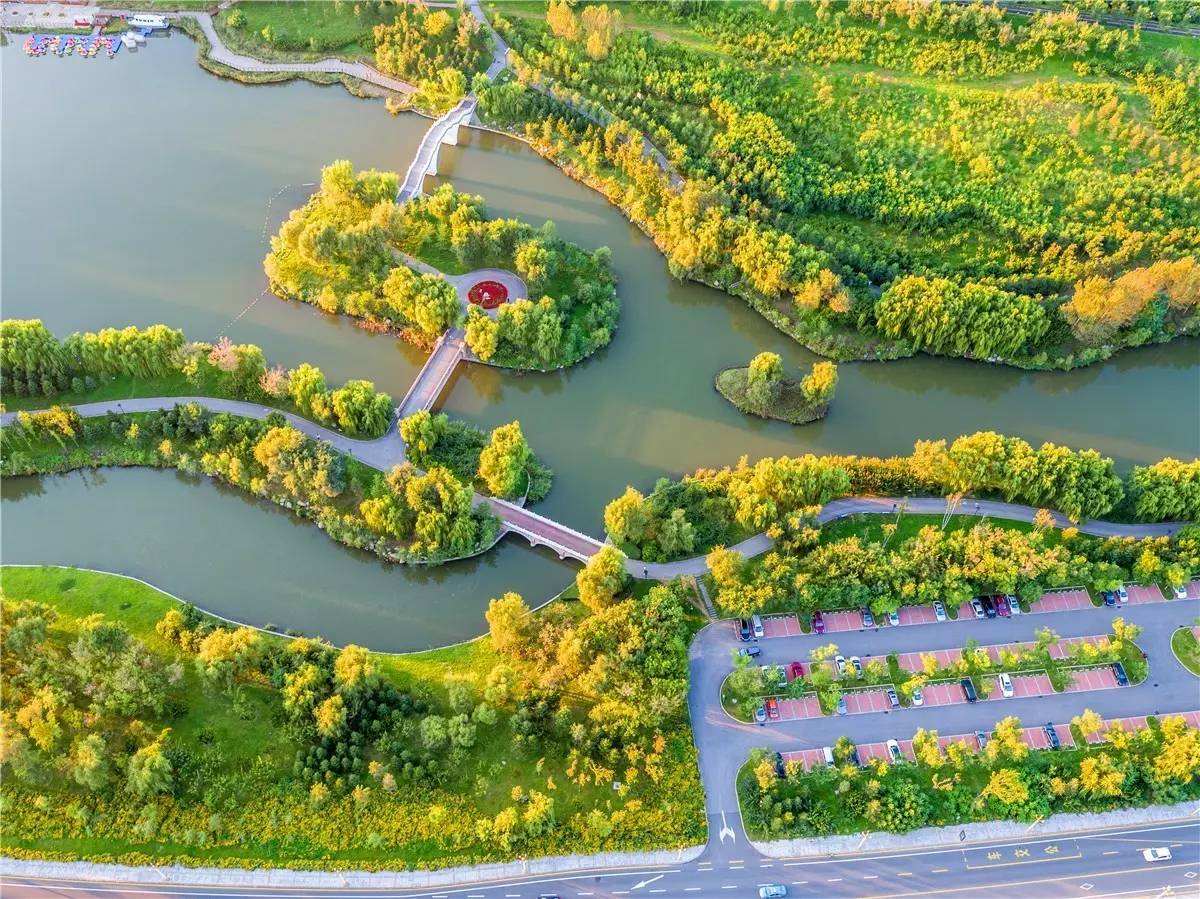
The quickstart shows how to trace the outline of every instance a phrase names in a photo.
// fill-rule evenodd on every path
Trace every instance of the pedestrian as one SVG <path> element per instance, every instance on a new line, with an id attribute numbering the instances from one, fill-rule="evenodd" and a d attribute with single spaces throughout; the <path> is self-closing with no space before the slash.
<path id="1" fill-rule="evenodd" d="M 648 577 L 648 567 L 644 567 L 643 571 L 643 575 L 644 577 Z"/>

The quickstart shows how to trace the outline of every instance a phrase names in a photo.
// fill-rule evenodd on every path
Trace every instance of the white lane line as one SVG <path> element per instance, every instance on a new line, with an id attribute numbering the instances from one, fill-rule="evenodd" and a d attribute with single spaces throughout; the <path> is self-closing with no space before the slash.
<path id="1" fill-rule="evenodd" d="M 913 876 L 913 872 L 898 872 L 898 876 L 906 877 L 909 876 Z"/>
<path id="2" fill-rule="evenodd" d="M 808 883 L 808 881 L 794 881 L 793 880 L 792 885 L 804 885 Z"/>
<path id="3" fill-rule="evenodd" d="M 844 879 L 839 877 L 837 878 L 829 878 L 827 882 L 833 883 L 836 882 L 840 882 Z"/>
<path id="4" fill-rule="evenodd" d="M 931 869 L 933 873 L 947 873 L 949 869 L 942 867 L 938 868 Z"/>
<path id="5" fill-rule="evenodd" d="M 1102 855 L 1107 856 L 1119 854 L 1117 850 L 1110 850 L 1102 853 Z"/>
<path id="6" fill-rule="evenodd" d="M 863 879 L 870 880 L 877 879 L 879 875 L 863 875 Z"/>
<path id="7" fill-rule="evenodd" d="M 738 889 L 737 885 L 725 885 L 721 887 L 723 890 L 727 890 Z"/>
<path id="8" fill-rule="evenodd" d="M 684 892 L 693 892 L 700 891 L 701 887 L 691 887 L 687 888 L 684 888 Z"/>

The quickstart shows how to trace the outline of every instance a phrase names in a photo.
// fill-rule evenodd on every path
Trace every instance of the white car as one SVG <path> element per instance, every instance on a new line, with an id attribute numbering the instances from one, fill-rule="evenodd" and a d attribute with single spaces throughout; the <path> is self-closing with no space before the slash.
<path id="1" fill-rule="evenodd" d="M 1002 694 L 1006 698 L 1012 698 L 1014 695 L 1014 688 L 1011 678 L 1008 673 L 1001 673 L 998 678 Z"/>
<path id="2" fill-rule="evenodd" d="M 890 611 L 887 616 L 888 618 L 889 626 L 899 626 L 900 622 L 898 612 L 894 611 Z"/>
<path id="3" fill-rule="evenodd" d="M 912 691 L 911 702 L 912 706 L 917 707 L 923 706 L 923 695 L 921 689 L 916 689 Z"/>
<path id="4" fill-rule="evenodd" d="M 889 739 L 886 743 L 887 750 L 893 763 L 900 763 L 903 758 L 899 744 L 895 739 Z"/>
<path id="5" fill-rule="evenodd" d="M 835 657 L 835 665 L 839 676 L 844 676 L 846 672 L 846 658 L 840 654 Z"/>
<path id="6" fill-rule="evenodd" d="M 981 601 L 977 598 L 971 601 L 971 606 L 975 619 L 983 619 L 985 616 L 984 608 Z"/>
<path id="7" fill-rule="evenodd" d="M 1009 602 L 1010 614 L 1013 616 L 1018 616 L 1022 614 L 1019 604 L 1018 596 L 1011 594 L 1007 596 Z"/>
<path id="8" fill-rule="evenodd" d="M 1118 601 L 1121 603 L 1128 603 L 1129 595 L 1126 584 L 1123 584 L 1118 587 L 1117 592 Z"/>
<path id="9" fill-rule="evenodd" d="M 1142 851 L 1143 858 L 1148 862 L 1168 861 L 1173 857 L 1168 847 L 1152 847 L 1147 848 Z"/>
<path id="10" fill-rule="evenodd" d="M 945 622 L 947 619 L 947 615 L 944 604 L 940 601 L 935 601 L 933 604 L 933 608 L 936 621 L 941 622 Z"/>
<path id="11" fill-rule="evenodd" d="M 1187 599 L 1187 590 L 1185 585 L 1175 586 L 1173 591 L 1175 599 Z"/>

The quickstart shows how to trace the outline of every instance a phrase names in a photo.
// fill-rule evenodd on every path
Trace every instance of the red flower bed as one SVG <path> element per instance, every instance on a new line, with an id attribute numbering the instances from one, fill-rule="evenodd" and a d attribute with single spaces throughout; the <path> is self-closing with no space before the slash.
<path id="1" fill-rule="evenodd" d="M 505 303 L 508 297 L 508 290 L 502 283 L 491 280 L 485 280 L 473 285 L 468 292 L 469 302 L 489 310 L 494 309 Z"/>

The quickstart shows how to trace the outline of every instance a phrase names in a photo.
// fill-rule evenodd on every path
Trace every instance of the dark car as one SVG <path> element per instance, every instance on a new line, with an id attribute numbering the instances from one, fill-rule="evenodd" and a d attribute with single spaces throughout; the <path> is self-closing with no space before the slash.
<path id="1" fill-rule="evenodd" d="M 857 767 L 862 767 L 862 765 L 858 751 L 856 746 L 852 746 L 849 752 L 848 759 Z"/>
<path id="2" fill-rule="evenodd" d="M 820 611 L 814 611 L 812 618 L 812 626 L 814 633 L 821 634 L 825 633 L 825 626 L 822 615 Z"/>
<path id="3" fill-rule="evenodd" d="M 802 663 L 798 661 L 794 661 L 789 665 L 788 673 L 791 680 L 801 679 L 804 675 L 804 671 Z"/>
<path id="4" fill-rule="evenodd" d="M 1119 662 L 1114 662 L 1112 666 L 1117 685 L 1123 687 L 1129 685 L 1129 679 L 1122 663 L 1118 661 Z"/>
<path id="5" fill-rule="evenodd" d="M 739 618 L 737 621 L 737 632 L 740 640 L 744 642 L 749 641 L 752 635 L 751 626 L 748 618 Z"/>
<path id="6" fill-rule="evenodd" d="M 1000 617 L 1011 617 L 1011 610 L 1009 602 L 1006 596 L 1002 595 L 996 595 L 994 599 L 995 606 L 997 613 Z"/>
<path id="7" fill-rule="evenodd" d="M 753 658 L 759 656 L 761 653 L 761 647 L 757 645 L 752 645 L 747 647 L 742 647 L 739 651 L 741 655 Z"/>
<path id="8" fill-rule="evenodd" d="M 977 693 L 973 684 L 970 678 L 964 678 L 960 681 L 967 703 L 973 703 L 977 701 Z"/>
<path id="9" fill-rule="evenodd" d="M 1061 742 L 1058 733 L 1052 723 L 1047 723 L 1044 728 L 1051 750 L 1057 750 L 1061 748 Z"/>
<path id="10" fill-rule="evenodd" d="M 890 709 L 896 709 L 900 707 L 900 704 L 897 692 L 893 687 L 888 687 L 886 691 Z"/>
<path id="11" fill-rule="evenodd" d="M 781 779 L 786 775 L 786 770 L 782 754 L 775 751 L 773 760 L 776 773 Z"/>
<path id="12" fill-rule="evenodd" d="M 1114 591 L 1102 591 L 1102 600 L 1105 607 L 1115 607 L 1117 603 L 1117 597 Z"/>
<path id="13" fill-rule="evenodd" d="M 988 741 L 988 735 L 983 731 L 976 731 L 975 735 L 980 751 L 984 750 L 986 748 Z"/>
<path id="14" fill-rule="evenodd" d="M 995 604 L 990 596 L 982 596 L 980 599 L 986 618 L 993 619 L 997 617 L 997 610 Z"/>
<path id="15" fill-rule="evenodd" d="M 875 626 L 875 621 L 872 613 L 869 609 L 863 608 L 861 612 L 863 627 L 866 628 L 871 628 Z"/>

